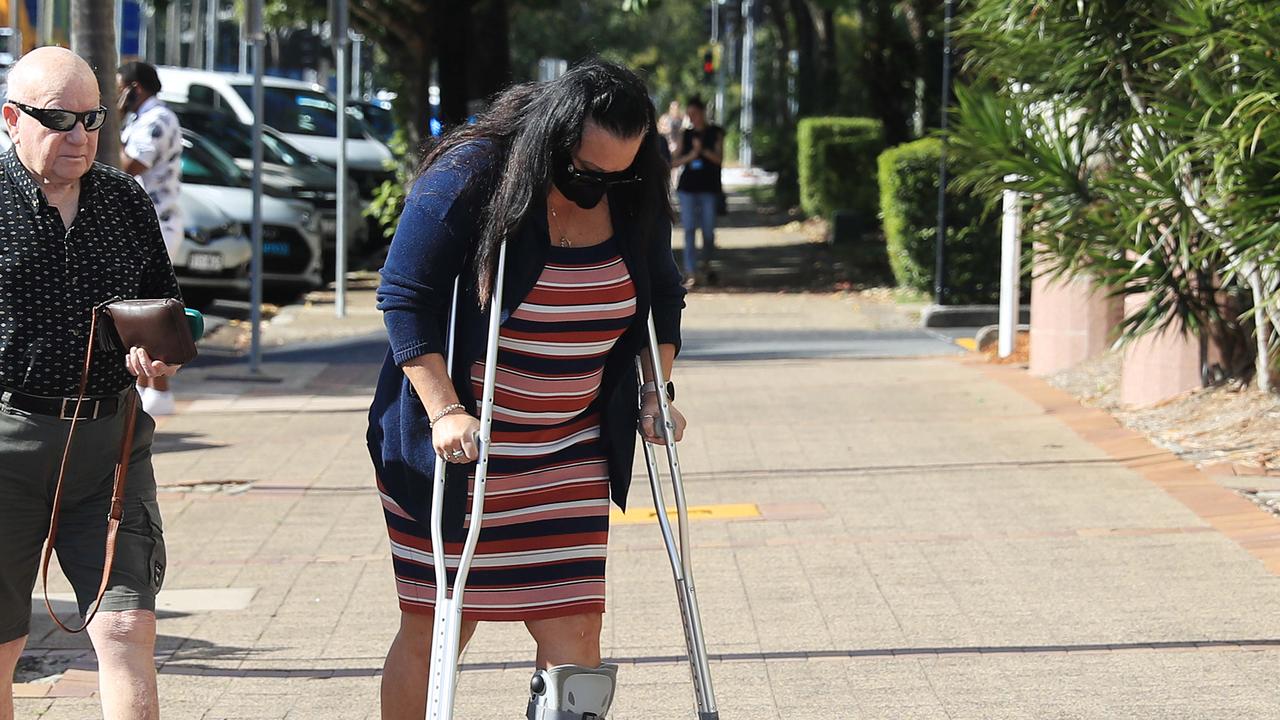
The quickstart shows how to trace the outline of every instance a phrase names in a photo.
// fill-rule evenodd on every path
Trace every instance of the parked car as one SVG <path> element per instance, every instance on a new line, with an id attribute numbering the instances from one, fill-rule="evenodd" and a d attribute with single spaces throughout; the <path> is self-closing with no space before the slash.
<path id="1" fill-rule="evenodd" d="M 213 294 L 241 294 L 249 289 L 249 266 L 252 255 L 252 246 L 244 225 L 233 220 L 221 210 L 200 197 L 200 191 L 184 186 L 178 198 L 185 220 L 184 236 L 172 258 L 174 269 L 184 293 L 189 294 L 191 290 Z"/>
<path id="2" fill-rule="evenodd" d="M 267 77 L 264 81 L 264 123 L 281 132 L 289 142 L 329 164 L 336 164 L 338 154 L 336 101 L 319 85 L 285 78 Z M 225 111 L 237 117 L 242 124 L 251 125 L 254 119 L 251 107 L 253 76 L 164 66 L 157 69 L 163 86 L 159 97 L 166 102 L 199 105 Z M 368 200 L 383 181 L 394 178 L 392 167 L 393 156 L 385 144 L 371 137 L 360 120 L 358 110 L 351 108 L 349 112 L 347 154 L 351 176 L 356 182 L 362 197 Z"/>
<path id="3" fill-rule="evenodd" d="M 278 196 L 291 197 L 312 203 L 320 214 L 320 229 L 327 263 L 337 242 L 336 177 L 334 169 L 292 145 L 275 129 L 263 128 L 263 180 Z M 233 158 L 237 166 L 246 173 L 252 173 L 252 129 L 241 124 L 231 114 L 197 106 L 175 104 L 170 106 L 178 116 L 181 126 L 204 137 Z M 367 248 L 370 231 L 369 224 L 363 216 L 361 201 L 354 180 L 347 178 L 348 198 L 346 213 L 348 246 L 349 253 L 363 252 Z"/>
<path id="4" fill-rule="evenodd" d="M 264 286 L 271 287 L 273 295 L 280 296 L 293 292 L 312 289 L 321 285 L 322 248 L 318 214 L 313 206 L 305 201 L 275 197 L 265 192 L 262 198 L 264 274 Z M 248 228 L 252 220 L 253 195 L 249 179 L 230 157 L 208 140 L 188 130 L 183 130 L 182 182 L 184 190 L 219 208 L 232 220 Z"/>
<path id="5" fill-rule="evenodd" d="M 397 130 L 397 126 L 389 104 L 374 100 L 358 100 L 353 103 L 361 113 L 363 124 L 370 135 L 389 145 Z"/>

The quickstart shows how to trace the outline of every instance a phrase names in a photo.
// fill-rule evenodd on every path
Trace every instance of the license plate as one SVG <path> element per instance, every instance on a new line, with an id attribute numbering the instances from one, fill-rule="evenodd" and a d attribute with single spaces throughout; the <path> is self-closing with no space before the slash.
<path id="1" fill-rule="evenodd" d="M 188 268 L 193 271 L 208 272 L 221 272 L 224 268 L 224 264 L 222 256 L 216 253 L 200 252 L 191 252 L 188 257 Z"/>
<path id="2" fill-rule="evenodd" d="M 264 242 L 263 247 L 263 253 L 265 256 L 286 257 L 290 255 L 290 245 L 286 242 Z"/>

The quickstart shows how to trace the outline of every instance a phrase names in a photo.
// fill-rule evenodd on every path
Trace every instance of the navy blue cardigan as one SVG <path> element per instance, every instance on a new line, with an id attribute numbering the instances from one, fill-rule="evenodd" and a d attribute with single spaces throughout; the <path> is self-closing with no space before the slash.
<path id="1" fill-rule="evenodd" d="M 480 310 L 475 273 L 470 271 L 479 233 L 483 195 L 470 185 L 496 161 L 489 145 L 471 144 L 453 151 L 433 164 L 411 187 L 382 272 L 377 298 L 391 342 L 369 414 L 368 444 L 375 471 L 389 495 L 425 526 L 429 521 L 435 457 L 426 410 L 400 366 L 421 355 L 446 352 L 447 319 L 455 278 L 462 279 L 452 380 L 460 402 L 473 414 L 479 414 L 466 367 L 484 356 L 489 312 Z M 635 357 L 647 344 L 647 316 L 652 309 L 659 343 L 680 345 L 680 321 L 685 292 L 671 249 L 671 224 L 666 220 L 627 218 L 614 209 L 612 221 L 620 252 L 637 289 L 636 315 L 607 358 L 596 408 L 601 411 L 603 441 L 608 462 L 612 500 L 625 509 L 634 458 L 638 411 Z M 544 268 L 550 242 L 544 201 L 535 204 L 518 233 L 508 242 L 502 315 L 503 322 L 531 291 Z M 450 464 L 446 476 L 444 533 L 453 540 L 461 537 L 466 507 L 466 480 L 472 465 Z"/>

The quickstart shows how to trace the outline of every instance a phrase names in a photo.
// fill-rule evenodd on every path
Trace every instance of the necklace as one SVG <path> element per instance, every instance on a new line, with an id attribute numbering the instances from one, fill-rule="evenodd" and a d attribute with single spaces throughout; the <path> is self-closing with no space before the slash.
<path id="1" fill-rule="evenodd" d="M 553 234 L 559 234 L 558 244 L 562 247 L 568 248 L 571 247 L 571 242 L 564 233 L 553 229 Z M 549 206 L 550 213 L 556 225 L 559 225 L 558 215 L 555 209 Z"/>

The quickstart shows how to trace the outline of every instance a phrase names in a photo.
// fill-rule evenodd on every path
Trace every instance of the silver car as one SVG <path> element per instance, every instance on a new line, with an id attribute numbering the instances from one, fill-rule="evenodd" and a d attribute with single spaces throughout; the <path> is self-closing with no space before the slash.
<path id="1" fill-rule="evenodd" d="M 248 269 L 252 254 L 252 245 L 242 224 L 231 219 L 216 206 L 201 198 L 201 188 L 184 186 L 178 200 L 185 220 L 184 236 L 171 259 L 181 288 L 214 291 L 227 290 L 237 295 L 249 289 Z"/>
<path id="2" fill-rule="evenodd" d="M 272 196 L 269 189 L 262 197 L 263 237 L 263 285 L 275 295 L 313 289 L 321 285 L 322 249 L 319 214 L 309 202 Z M 252 220 L 253 196 L 248 179 L 231 158 L 214 145 L 197 134 L 183 130 L 182 178 L 183 190 L 220 209 L 230 220 L 248 228 Z"/>

